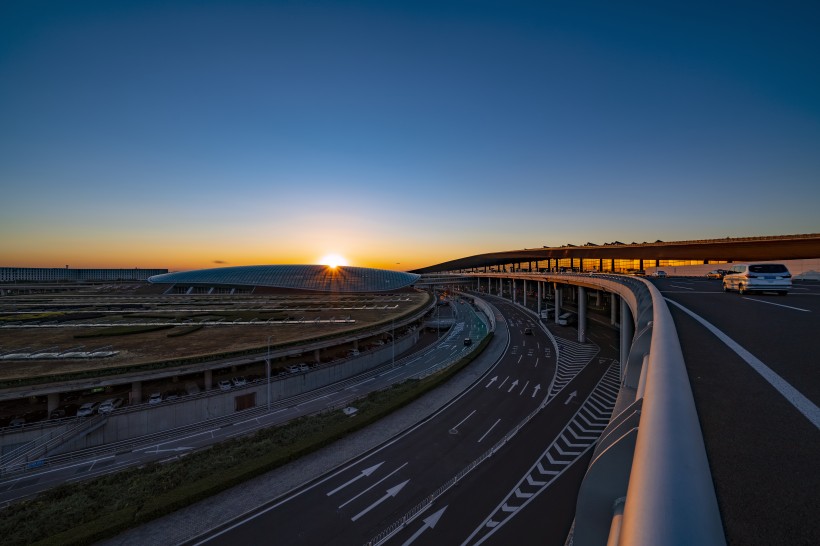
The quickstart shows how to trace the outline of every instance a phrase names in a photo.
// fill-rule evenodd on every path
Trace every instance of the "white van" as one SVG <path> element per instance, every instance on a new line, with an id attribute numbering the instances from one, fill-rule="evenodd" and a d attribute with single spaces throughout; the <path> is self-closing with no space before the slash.
<path id="1" fill-rule="evenodd" d="M 737 264 L 732 266 L 723 278 L 723 292 L 736 291 L 740 294 L 755 291 L 761 292 L 768 291 L 777 292 L 778 295 L 785 296 L 792 287 L 791 275 L 785 264 L 775 263 L 751 263 L 747 264 Z"/>
<path id="2" fill-rule="evenodd" d="M 570 325 L 575 323 L 576 317 L 573 313 L 568 312 L 560 315 L 557 322 L 559 325 L 564 326 Z"/>

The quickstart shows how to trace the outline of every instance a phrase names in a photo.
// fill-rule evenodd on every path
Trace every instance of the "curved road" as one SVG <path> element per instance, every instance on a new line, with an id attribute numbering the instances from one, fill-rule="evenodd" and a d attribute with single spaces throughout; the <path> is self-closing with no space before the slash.
<path id="1" fill-rule="evenodd" d="M 595 344 L 581 345 L 564 338 L 551 339 L 530 314 L 504 300 L 493 299 L 499 311 L 496 319 L 508 321 L 510 335 L 504 355 L 479 381 L 435 415 L 377 449 L 244 518 L 201 539 L 199 543 L 218 544 L 252 543 L 271 536 L 286 544 L 366 543 L 404 518 L 411 511 L 423 505 L 423 514 L 389 536 L 390 543 L 477 543 L 487 540 L 501 544 L 522 533 L 545 544 L 562 544 L 571 523 L 577 487 L 585 469 L 584 456 L 607 422 L 606 402 L 617 393 L 617 385 L 603 376 L 610 370 L 618 371 L 612 355 L 603 355 Z M 494 455 L 462 478 L 457 486 L 441 492 L 441 488 L 497 446 Z M 563 516 L 547 525 L 536 515 L 543 505 L 559 505 Z M 599 384 L 598 397 L 591 402 L 597 409 L 590 411 L 586 405 L 590 394 Z M 527 418 L 532 418 L 519 433 L 500 443 Z M 530 499 L 511 508 L 510 497 Z M 568 433 L 567 423 L 574 420 L 580 422 Z M 533 328 L 534 335 L 523 334 L 526 327 Z M 575 330 L 558 328 L 570 335 Z"/>

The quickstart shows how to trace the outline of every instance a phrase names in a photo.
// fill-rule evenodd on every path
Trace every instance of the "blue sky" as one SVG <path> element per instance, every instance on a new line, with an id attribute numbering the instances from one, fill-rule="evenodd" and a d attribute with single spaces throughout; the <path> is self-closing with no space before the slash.
<path id="1" fill-rule="evenodd" d="M 409 269 L 477 253 L 569 243 L 689 239 L 819 232 L 820 219 L 820 3 L 748 2 L 414 2 L 70 2 L 5 1 L 0 12 L 0 265 L 193 268 L 225 263 L 312 263 L 329 252 L 343 255 L 353 265 Z"/>

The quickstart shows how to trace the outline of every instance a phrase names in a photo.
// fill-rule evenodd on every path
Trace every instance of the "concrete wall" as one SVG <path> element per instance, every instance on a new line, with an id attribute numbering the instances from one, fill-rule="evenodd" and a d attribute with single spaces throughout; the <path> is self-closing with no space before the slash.
<path id="1" fill-rule="evenodd" d="M 57 451 L 62 452 L 92 447 L 193 424 L 202 421 L 235 413 L 235 398 L 254 393 L 257 407 L 266 405 L 267 385 L 263 383 L 252 387 L 222 392 L 214 391 L 184 398 L 172 403 L 165 402 L 152 406 L 145 404 L 140 408 L 121 413 L 112 414 L 105 425 L 84 437 L 71 440 Z M 273 402 L 325 386 L 367 371 L 390 361 L 392 357 L 393 347 L 389 344 L 337 364 L 314 369 L 307 372 L 281 377 L 275 377 L 271 384 L 271 393 Z M 396 341 L 395 348 L 396 355 L 408 350 L 418 341 L 418 331 Z"/>

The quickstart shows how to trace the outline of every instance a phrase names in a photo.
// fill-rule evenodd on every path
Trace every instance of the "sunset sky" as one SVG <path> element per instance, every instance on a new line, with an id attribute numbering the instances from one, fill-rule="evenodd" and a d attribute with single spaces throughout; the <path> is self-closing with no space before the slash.
<path id="1" fill-rule="evenodd" d="M 405 270 L 484 252 L 590 242 L 675 240 L 820 232 L 820 2 L 537 2 L 445 1 L 373 2 L 69 1 L 6 0 L 0 4 L 0 267 L 163 267 L 175 270 L 227 265 L 314 263 L 337 253 L 351 265 Z"/>

